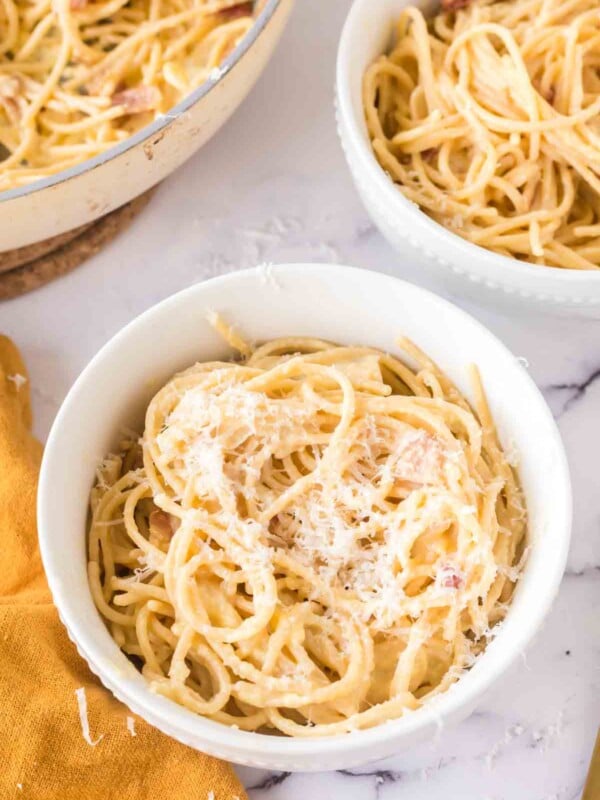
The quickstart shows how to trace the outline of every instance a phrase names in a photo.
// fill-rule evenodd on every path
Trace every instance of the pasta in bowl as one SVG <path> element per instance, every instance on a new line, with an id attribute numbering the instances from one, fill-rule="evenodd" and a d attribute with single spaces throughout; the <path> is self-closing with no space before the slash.
<path id="1" fill-rule="evenodd" d="M 583 0 L 576 3 L 473 0 L 459 2 L 426 0 L 382 0 L 375 14 L 369 0 L 354 0 L 339 43 L 337 70 L 338 132 L 357 188 L 373 220 L 393 245 L 442 279 L 456 292 L 512 309 L 534 305 L 537 310 L 579 316 L 598 316 L 600 304 L 598 233 L 598 106 L 600 99 L 596 65 L 598 19 L 594 2 Z"/>
<path id="2" fill-rule="evenodd" d="M 600 111 L 600 83 L 596 43 L 600 40 L 600 18 L 595 0 L 582 0 L 567 5 L 561 2 L 525 3 L 519 0 L 443 0 L 439 14 L 426 18 L 418 7 L 410 6 L 398 16 L 395 46 L 368 69 L 364 79 L 364 106 L 372 146 L 379 161 L 404 193 L 437 221 L 472 242 L 499 253 L 534 263 L 566 269 L 595 270 L 600 268 L 600 138 L 596 124 Z"/>
<path id="3" fill-rule="evenodd" d="M 310 338 L 278 339 L 253 349 L 230 333 L 229 337 L 248 357 L 241 363 L 199 363 L 170 380 L 148 405 L 143 437 L 122 442 L 122 452 L 103 460 L 92 495 L 88 569 L 95 601 L 120 648 L 139 664 L 152 689 L 209 718 L 247 730 L 275 731 L 294 736 L 318 736 L 358 730 L 404 714 L 445 689 L 470 667 L 505 614 L 524 550 L 526 513 L 518 480 L 499 445 L 480 381 L 475 372 L 476 412 L 446 376 L 409 341 L 402 345 L 419 366 L 413 371 L 396 356 L 365 347 L 343 347 Z"/>
<path id="4" fill-rule="evenodd" d="M 194 287 L 153 308 L 117 336 L 83 373 L 60 412 L 48 442 L 40 486 L 40 539 L 48 577 L 64 623 L 91 667 L 132 710 L 171 735 L 202 750 L 241 763 L 285 769 L 323 769 L 366 762 L 433 735 L 439 726 L 464 717 L 524 647 L 549 606 L 563 569 L 569 533 L 570 495 L 564 454 L 550 414 L 523 368 L 492 336 L 456 308 L 417 288 L 384 276 L 341 267 L 292 265 L 263 272 L 238 273 Z M 366 343 L 355 345 L 357 313 L 371 332 Z M 69 430 L 75 418 L 90 431 L 85 443 Z M 64 463 L 79 463 L 82 468 L 63 481 Z M 63 563 L 68 541 L 78 554 L 73 563 Z M 228 343 L 205 318 L 211 309 Z M 427 322 L 433 318 L 444 328 L 443 338 Z M 479 366 L 480 377 L 467 378 L 471 363 Z M 399 326 L 409 338 L 395 345 Z M 336 299 L 336 315 L 324 313 Z M 364 296 L 378 299 L 371 311 Z M 221 320 L 236 320 L 234 331 Z M 148 333 L 162 329 L 160 341 Z"/>

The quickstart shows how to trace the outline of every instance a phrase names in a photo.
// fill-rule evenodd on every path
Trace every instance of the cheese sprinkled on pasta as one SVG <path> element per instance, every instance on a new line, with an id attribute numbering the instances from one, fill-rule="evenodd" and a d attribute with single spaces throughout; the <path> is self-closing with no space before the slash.
<path id="1" fill-rule="evenodd" d="M 244 729 L 298 736 L 323 736 L 369 727 L 411 711 L 452 685 L 482 651 L 494 625 L 504 617 L 522 557 L 527 517 L 518 481 L 499 444 L 476 370 L 472 371 L 475 402 L 473 409 L 450 381 L 411 341 L 400 342 L 409 362 L 368 347 L 341 347 L 317 339 L 287 338 L 253 348 L 241 342 L 246 358 L 240 363 L 199 363 L 170 380 L 148 405 L 143 437 L 122 441 L 121 452 L 103 461 L 92 494 L 89 539 L 89 578 L 96 603 L 119 647 L 138 665 L 153 690 L 206 717 Z"/>

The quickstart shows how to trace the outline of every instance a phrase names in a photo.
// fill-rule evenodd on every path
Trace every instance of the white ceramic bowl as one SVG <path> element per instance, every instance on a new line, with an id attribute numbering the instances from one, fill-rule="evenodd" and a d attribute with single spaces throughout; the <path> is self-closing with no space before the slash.
<path id="1" fill-rule="evenodd" d="M 192 747 L 238 763 L 283 770 L 318 770 L 348 767 L 390 755 L 404 747 L 434 737 L 439 725 L 458 722 L 474 709 L 488 689 L 523 650 L 543 621 L 563 574 L 570 533 L 571 505 L 569 474 L 559 434 L 545 402 L 523 366 L 491 333 L 458 308 L 420 288 L 381 274 L 339 266 L 296 264 L 274 268 L 272 273 L 259 269 L 239 272 L 198 284 L 169 298 L 142 314 L 106 344 L 78 378 L 57 416 L 45 450 L 39 489 L 39 534 L 44 565 L 57 608 L 78 650 L 105 685 L 129 708 L 166 733 Z M 205 319 L 208 309 L 219 311 L 245 335 L 256 341 L 287 335 L 311 335 L 343 343 L 369 344 L 390 351 L 398 334 L 408 335 L 443 368 L 467 396 L 471 395 L 465 367 L 478 363 L 502 440 L 521 454 L 520 472 L 530 515 L 530 556 L 505 622 L 483 656 L 467 674 L 447 692 L 412 714 L 369 730 L 317 740 L 296 740 L 240 731 L 199 717 L 169 700 L 151 693 L 142 677 L 114 643 L 92 601 L 86 574 L 86 513 L 95 466 L 114 444 L 122 425 L 140 426 L 144 408 L 155 391 L 176 371 L 197 361 L 228 357 L 231 353 Z"/>
<path id="2" fill-rule="evenodd" d="M 378 56 L 387 51 L 393 39 L 393 26 L 402 9 L 410 5 L 417 5 L 426 13 L 432 13 L 440 3 L 429 0 L 354 0 L 342 33 L 337 59 L 336 100 L 339 136 L 357 189 L 371 218 L 395 249 L 435 274 L 451 292 L 500 306 L 515 308 L 533 305 L 538 310 L 562 315 L 600 317 L 600 273 L 538 266 L 500 255 L 468 242 L 431 219 L 404 196 L 379 165 L 372 151 L 364 117 L 361 91 L 364 71 Z"/>

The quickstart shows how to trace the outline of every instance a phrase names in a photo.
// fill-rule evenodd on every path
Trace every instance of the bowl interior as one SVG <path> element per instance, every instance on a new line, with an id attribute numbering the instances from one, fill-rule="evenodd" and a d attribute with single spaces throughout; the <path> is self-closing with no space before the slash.
<path id="1" fill-rule="evenodd" d="M 438 0 L 381 0 L 377 6 L 377 13 L 373 13 L 373 8 L 367 0 L 355 0 L 347 19 L 340 44 L 339 79 L 344 81 L 344 87 L 348 87 L 353 118 L 370 153 L 371 149 L 364 113 L 362 94 L 363 77 L 366 70 L 380 55 L 387 53 L 394 42 L 395 24 L 400 14 L 407 6 L 416 5 L 427 16 L 434 13 L 439 6 Z M 374 154 L 373 161 L 379 166 Z"/>
<path id="2" fill-rule="evenodd" d="M 43 559 L 56 604 L 73 639 L 101 679 L 136 712 L 183 741 L 244 763 L 246 752 L 264 750 L 265 736 L 233 730 L 201 718 L 163 698 L 151 694 L 144 681 L 111 638 L 93 604 L 86 576 L 85 534 L 88 496 L 97 463 L 113 447 L 121 425 L 139 426 L 143 409 L 155 391 L 176 371 L 198 361 L 228 357 L 231 353 L 205 319 L 208 310 L 217 311 L 255 342 L 286 335 L 312 335 L 347 344 L 366 344 L 394 352 L 397 335 L 409 336 L 448 373 L 468 398 L 471 394 L 466 368 L 469 363 L 478 364 L 503 444 L 520 454 L 520 476 L 525 490 L 530 518 L 530 556 L 509 614 L 482 658 L 452 689 L 417 712 L 383 726 L 344 737 L 303 741 L 269 737 L 268 757 L 333 752 L 342 747 L 351 762 L 365 745 L 400 738 L 412 742 L 419 731 L 433 733 L 440 714 L 448 719 L 479 696 L 527 643 L 547 610 L 563 573 L 570 528 L 570 485 L 563 448 L 549 409 L 524 368 L 496 338 L 468 315 L 434 295 L 397 279 L 363 270 L 323 265 L 291 265 L 241 272 L 199 284 L 168 299 L 133 321 L 104 347 L 79 377 L 59 412 L 48 441 L 41 474 L 39 500 L 39 531 Z"/>

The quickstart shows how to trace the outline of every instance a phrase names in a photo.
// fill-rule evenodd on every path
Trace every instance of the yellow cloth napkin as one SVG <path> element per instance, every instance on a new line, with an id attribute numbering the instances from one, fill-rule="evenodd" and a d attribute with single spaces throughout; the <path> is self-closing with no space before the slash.
<path id="1" fill-rule="evenodd" d="M 246 797 L 230 766 L 177 743 L 134 716 L 99 683 L 76 652 L 58 618 L 44 576 L 37 541 L 35 506 L 38 472 L 42 448 L 32 435 L 29 385 L 20 353 L 9 339 L 0 336 L 0 799 L 5 800 L 149 800 L 232 800 Z M 90 731 L 84 736 L 86 723 Z"/>

